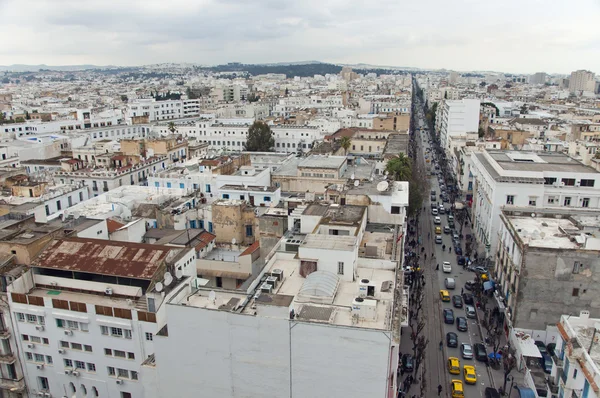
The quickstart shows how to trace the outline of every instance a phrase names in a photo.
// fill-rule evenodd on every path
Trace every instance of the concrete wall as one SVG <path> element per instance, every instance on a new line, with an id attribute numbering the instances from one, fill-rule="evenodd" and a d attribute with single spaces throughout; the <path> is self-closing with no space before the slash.
<path id="1" fill-rule="evenodd" d="M 127 226 L 129 227 L 116 231 L 110 234 L 110 240 L 119 241 L 140 243 L 143 241 L 143 237 L 146 232 L 146 224 L 142 218 L 135 220 Z"/>
<path id="2" fill-rule="evenodd" d="M 354 271 L 356 268 L 356 263 L 358 256 L 358 247 L 355 247 L 353 251 L 340 251 L 332 249 L 328 249 L 308 248 L 301 245 L 299 249 L 298 256 L 299 258 L 309 260 L 317 260 L 317 270 L 324 270 L 340 276 L 344 281 L 354 281 Z M 344 272 L 342 275 L 338 274 L 338 262 L 344 262 Z"/>
<path id="3" fill-rule="evenodd" d="M 184 398 L 201 396 L 214 397 L 255 397 L 276 398 L 285 397 L 304 398 L 347 397 L 351 398 L 386 397 L 390 342 L 390 336 L 385 332 L 354 328 L 348 328 L 297 322 L 281 319 L 250 316 L 183 306 L 167 305 L 167 314 L 169 322 L 169 337 L 156 336 L 155 341 L 159 392 L 155 395 L 160 397 L 173 396 Z"/>
<path id="4" fill-rule="evenodd" d="M 563 314 L 576 314 L 583 310 L 589 310 L 591 318 L 600 318 L 600 255 L 599 251 L 583 250 L 555 250 L 551 249 L 537 250 L 531 248 L 526 252 L 525 265 L 521 271 L 517 291 L 517 306 L 513 310 L 513 326 L 526 329 L 543 330 L 549 325 L 555 325 Z M 576 261 L 583 264 L 583 268 L 577 273 L 573 273 L 573 266 Z M 579 289 L 576 295 L 573 289 Z"/>
<path id="5" fill-rule="evenodd" d="M 213 206 L 212 222 L 213 222 L 215 234 L 218 235 L 216 239 L 217 243 L 231 243 L 234 237 L 238 245 L 249 245 L 254 243 L 256 231 L 255 225 L 255 214 L 253 209 L 243 204 L 235 204 L 227 205 L 219 204 Z M 245 227 L 249 225 L 253 226 L 253 232 L 252 236 L 247 236 Z"/>
<path id="6" fill-rule="evenodd" d="M 102 220 L 102 221 L 88 228 L 77 233 L 77 237 L 84 238 L 101 239 L 105 240 L 109 240 L 108 229 L 107 225 L 106 220 Z"/>

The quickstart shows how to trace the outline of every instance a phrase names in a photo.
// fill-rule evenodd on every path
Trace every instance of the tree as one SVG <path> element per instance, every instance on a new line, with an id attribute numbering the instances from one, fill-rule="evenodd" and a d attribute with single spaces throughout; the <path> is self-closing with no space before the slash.
<path id="1" fill-rule="evenodd" d="M 121 95 L 120 97 L 121 101 L 126 103 L 127 101 L 128 103 L 128 99 L 127 95 Z"/>
<path id="2" fill-rule="evenodd" d="M 345 153 L 346 156 L 351 145 L 351 139 L 352 138 L 345 136 L 340 139 L 340 144 L 343 149 L 344 149 Z"/>
<path id="3" fill-rule="evenodd" d="M 249 129 L 247 139 L 244 145 L 244 151 L 262 152 L 266 152 L 271 151 L 275 144 L 273 136 L 270 127 L 266 123 L 259 121 L 255 121 Z"/>
<path id="4" fill-rule="evenodd" d="M 175 133 L 177 131 L 177 127 L 176 127 L 174 122 L 169 122 L 168 127 L 168 129 L 171 133 Z"/>
<path id="5" fill-rule="evenodd" d="M 17 117 L 15 120 L 16 123 L 21 123 L 25 122 L 24 118 L 22 117 Z"/>
<path id="6" fill-rule="evenodd" d="M 400 153 L 397 158 L 391 159 L 387 164 L 385 169 L 394 180 L 399 181 L 410 181 L 412 173 L 411 160 L 406 156 L 402 153 Z"/>

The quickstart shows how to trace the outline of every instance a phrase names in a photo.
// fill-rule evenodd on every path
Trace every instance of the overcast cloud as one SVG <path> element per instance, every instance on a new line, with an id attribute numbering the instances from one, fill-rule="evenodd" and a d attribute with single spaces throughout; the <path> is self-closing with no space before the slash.
<path id="1" fill-rule="evenodd" d="M 492 1 L 470 0 L 377 0 L 121 0 L 0 0 L 0 65 L 21 64 L 66 65 L 70 64 L 131 65 L 171 62 L 214 64 L 236 61 L 247 63 L 285 62 L 315 60 L 338 63 L 354 63 L 462 70 L 492 70 L 529 73 L 544 71 L 551 73 L 566 73 L 578 69 L 589 69 L 600 74 L 600 0 L 500 0 Z"/>

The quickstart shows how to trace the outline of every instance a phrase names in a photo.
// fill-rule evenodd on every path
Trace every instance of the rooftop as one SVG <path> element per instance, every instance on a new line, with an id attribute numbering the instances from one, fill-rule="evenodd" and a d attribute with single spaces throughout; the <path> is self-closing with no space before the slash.
<path id="1" fill-rule="evenodd" d="M 332 156 L 314 155 L 310 155 L 299 162 L 298 167 L 303 168 L 312 168 L 331 169 L 338 170 L 343 166 L 346 161 L 346 156 Z"/>
<path id="2" fill-rule="evenodd" d="M 36 267 L 75 271 L 87 273 L 148 280 L 152 279 L 159 268 L 167 259 L 171 260 L 184 249 L 149 244 L 109 241 L 97 239 L 70 238 L 61 240 L 57 239 L 50 242 L 32 265 Z"/>
<path id="3" fill-rule="evenodd" d="M 279 188 L 272 186 L 265 187 L 261 186 L 228 185 L 224 185 L 218 190 L 223 191 L 231 190 L 234 191 L 239 191 L 262 192 L 267 192 L 272 193 L 276 192 Z"/>
<path id="4" fill-rule="evenodd" d="M 596 250 L 600 249 L 600 235 L 597 230 L 594 235 L 590 233 L 584 234 L 573 220 L 566 218 L 519 216 L 507 216 L 514 229 L 523 243 L 531 247 L 553 249 L 592 249 Z"/>

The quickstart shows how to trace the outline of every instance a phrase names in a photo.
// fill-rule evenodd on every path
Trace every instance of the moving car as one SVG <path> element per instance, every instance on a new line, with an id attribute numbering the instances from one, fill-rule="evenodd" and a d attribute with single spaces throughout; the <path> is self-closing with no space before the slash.
<path id="1" fill-rule="evenodd" d="M 451 397 L 454 398 L 464 398 L 464 393 L 463 384 L 461 380 L 458 380 L 454 379 L 452 380 L 451 381 Z"/>
<path id="2" fill-rule="evenodd" d="M 411 354 L 404 354 L 402 358 L 402 364 L 405 372 L 412 372 L 414 368 L 413 358 Z"/>
<path id="3" fill-rule="evenodd" d="M 437 216 L 439 212 L 437 208 L 432 208 L 431 213 L 432 215 Z"/>
<path id="4" fill-rule="evenodd" d="M 460 374 L 460 363 L 458 358 L 454 357 L 449 357 L 447 363 L 447 367 L 450 374 Z"/>
<path id="5" fill-rule="evenodd" d="M 440 290 L 440 297 L 441 301 L 445 302 L 449 302 L 450 300 L 450 296 L 448 291 L 446 290 Z"/>
<path id="6" fill-rule="evenodd" d="M 463 368 L 463 373 L 464 379 L 467 384 L 476 384 L 477 380 L 476 374 L 475 371 L 475 367 L 470 365 L 465 365 Z"/>
<path id="7" fill-rule="evenodd" d="M 437 244 L 441 244 L 443 243 L 442 238 L 441 236 L 437 235 L 435 238 L 435 243 Z"/>
<path id="8" fill-rule="evenodd" d="M 443 272 L 446 273 L 451 273 L 452 271 L 451 263 L 447 261 L 444 261 L 443 264 Z"/>
<path id="9" fill-rule="evenodd" d="M 476 312 L 474 307 L 472 306 L 466 306 L 465 309 L 465 311 L 467 318 L 471 319 L 475 319 L 476 317 Z"/>
<path id="10" fill-rule="evenodd" d="M 488 358 L 486 350 L 484 345 L 480 343 L 476 343 L 475 345 L 474 343 L 474 348 L 475 358 L 479 361 L 483 362 L 487 362 Z"/>
<path id="11" fill-rule="evenodd" d="M 457 317 L 456 320 L 457 329 L 460 331 L 466 332 L 468 329 L 467 319 L 464 317 Z"/>
<path id="12" fill-rule="evenodd" d="M 442 233 L 442 230 L 440 226 L 436 226 L 435 229 L 435 234 L 439 234 L 438 235 Z"/>
<path id="13" fill-rule="evenodd" d="M 447 309 L 447 308 L 443 310 L 443 312 L 444 322 L 447 324 L 453 324 L 454 322 L 454 317 L 453 310 L 451 309 Z"/>
<path id="14" fill-rule="evenodd" d="M 447 345 L 448 347 L 452 347 L 454 348 L 458 346 L 458 337 L 456 333 L 452 332 L 448 332 L 446 335 L 446 339 Z"/>
<path id="15" fill-rule="evenodd" d="M 456 287 L 456 283 L 454 279 L 455 278 L 445 278 L 445 284 L 446 288 L 450 290 L 455 288 Z"/>
<path id="16" fill-rule="evenodd" d="M 453 295 L 452 297 L 452 301 L 453 307 L 458 308 L 462 308 L 463 306 L 463 301 L 461 296 L 459 295 Z"/>
<path id="17" fill-rule="evenodd" d="M 441 218 L 438 216 L 437 215 L 434 219 L 434 224 L 438 225 L 441 224 Z"/>
<path id="18" fill-rule="evenodd" d="M 451 230 L 449 226 L 445 225 L 447 226 L 444 226 L 444 233 L 446 234 L 450 234 Z"/>
<path id="19" fill-rule="evenodd" d="M 439 214 L 445 214 L 445 208 L 443 205 L 439 207 Z"/>
<path id="20" fill-rule="evenodd" d="M 466 343 L 462 343 L 460 348 L 461 354 L 464 359 L 472 359 L 473 357 L 473 350 L 471 345 Z"/>

